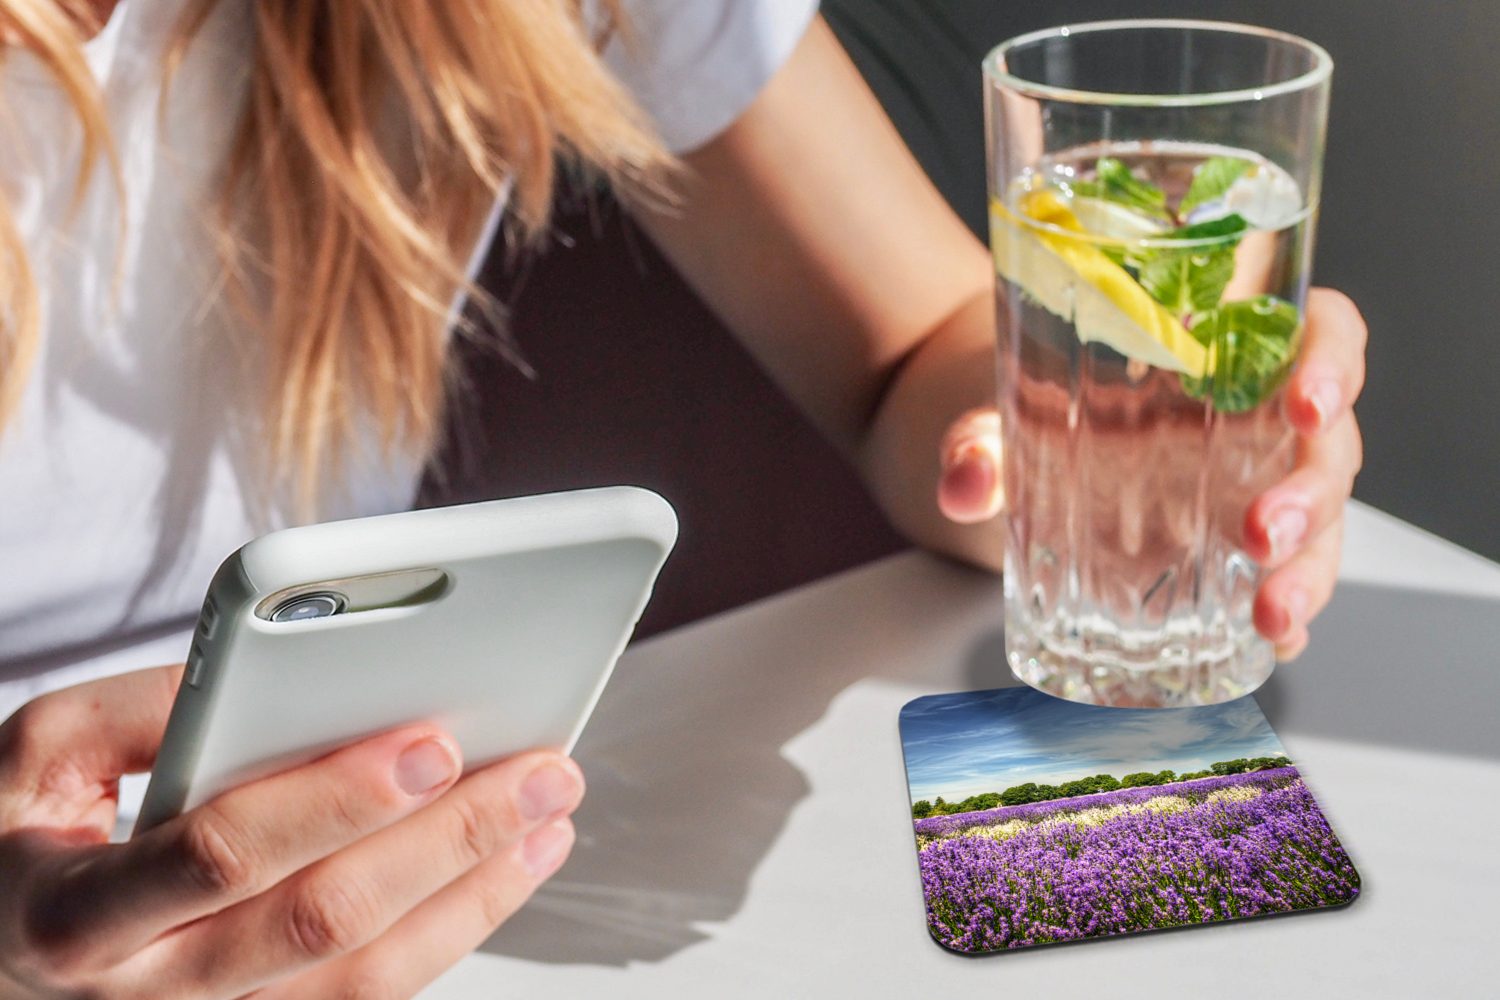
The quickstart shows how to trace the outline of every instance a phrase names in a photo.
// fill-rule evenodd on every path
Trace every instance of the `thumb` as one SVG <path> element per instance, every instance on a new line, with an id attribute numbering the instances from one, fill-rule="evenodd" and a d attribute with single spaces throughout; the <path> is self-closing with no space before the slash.
<path id="1" fill-rule="evenodd" d="M 986 407 L 966 412 L 950 426 L 940 447 L 941 470 L 938 489 L 938 505 L 943 514 L 954 522 L 965 524 L 981 522 L 994 517 L 1002 508 L 1004 499 L 998 413 L 994 408 Z"/>
<path id="2" fill-rule="evenodd" d="M 33 777 L 41 768 L 52 774 L 63 773 L 60 763 L 81 782 L 109 782 L 124 774 L 148 771 L 154 762 L 182 674 L 181 664 L 126 673 L 50 692 L 23 706 L 0 727 L 0 762 L 11 779 Z"/>

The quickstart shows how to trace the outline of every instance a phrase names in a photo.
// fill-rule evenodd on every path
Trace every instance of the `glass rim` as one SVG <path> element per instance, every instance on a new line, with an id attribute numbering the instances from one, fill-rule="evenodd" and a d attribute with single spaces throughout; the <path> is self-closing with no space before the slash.
<path id="1" fill-rule="evenodd" d="M 1115 19 L 1052 27 L 1026 33 L 1001 42 L 985 56 L 981 66 L 987 79 L 1026 96 L 1083 104 L 1153 107 L 1191 107 L 1258 101 L 1311 88 L 1328 81 L 1334 62 L 1326 49 L 1314 42 L 1292 33 L 1234 22 L 1194 19 Z M 1193 29 L 1256 37 L 1289 43 L 1312 54 L 1313 68 L 1292 79 L 1257 87 L 1189 94 L 1143 94 L 1072 89 L 1025 79 L 999 68 L 1000 59 L 1018 47 L 1053 38 L 1066 38 L 1079 34 L 1123 29 Z"/>

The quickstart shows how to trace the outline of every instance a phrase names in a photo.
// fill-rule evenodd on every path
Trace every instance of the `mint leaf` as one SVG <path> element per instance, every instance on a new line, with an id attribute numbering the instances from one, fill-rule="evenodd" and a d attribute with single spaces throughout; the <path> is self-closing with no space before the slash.
<path id="1" fill-rule="evenodd" d="M 1075 195 L 1099 198 L 1140 210 L 1154 217 L 1167 218 L 1165 193 L 1154 185 L 1135 176 L 1124 162 L 1112 157 L 1100 157 L 1096 164 L 1096 173 L 1093 179 L 1074 182 L 1072 186 Z"/>
<path id="2" fill-rule="evenodd" d="M 1205 246 L 1136 250 L 1137 280 L 1151 296 L 1175 314 L 1184 315 L 1208 311 L 1216 307 L 1234 271 L 1234 250 L 1248 225 L 1240 215 L 1231 215 L 1224 218 L 1181 228 L 1159 238 L 1175 240 L 1219 239 L 1223 242 Z"/>
<path id="3" fill-rule="evenodd" d="M 1248 411 L 1261 403 L 1277 388 L 1288 369 L 1301 326 L 1300 313 L 1293 304 L 1269 295 L 1261 295 L 1248 300 L 1225 303 L 1199 317 L 1190 328 L 1191 335 L 1209 349 L 1211 372 L 1201 379 L 1181 375 L 1182 388 L 1193 398 L 1209 397 L 1216 410 L 1232 413 Z"/>
<path id="4" fill-rule="evenodd" d="M 1240 214 L 1231 214 L 1223 217 L 1182 227 L 1164 235 L 1164 238 L 1183 240 L 1226 239 L 1239 236 L 1250 228 L 1249 223 Z"/>
<path id="5" fill-rule="evenodd" d="M 1253 165 L 1250 161 L 1232 157 L 1213 157 L 1203 162 L 1195 169 L 1192 182 L 1178 209 L 1179 216 L 1185 217 L 1198 205 L 1223 197 L 1234 182 Z"/>
<path id="6" fill-rule="evenodd" d="M 1216 306 L 1234 272 L 1234 255 L 1233 248 L 1208 252 L 1183 250 L 1159 252 L 1140 266 L 1138 281 L 1151 296 L 1174 313 L 1180 315 L 1210 311 Z"/>

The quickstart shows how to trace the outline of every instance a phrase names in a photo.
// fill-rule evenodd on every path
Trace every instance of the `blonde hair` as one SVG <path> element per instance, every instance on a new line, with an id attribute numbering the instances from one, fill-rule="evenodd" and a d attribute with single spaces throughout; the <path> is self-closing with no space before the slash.
<path id="1" fill-rule="evenodd" d="M 266 412 L 273 463 L 298 479 L 305 500 L 368 414 L 386 449 L 427 449 L 441 426 L 446 330 L 455 294 L 483 295 L 468 285 L 464 267 L 491 207 L 508 183 L 507 236 L 524 241 L 544 230 L 560 162 L 586 165 L 637 190 L 651 186 L 671 162 L 652 129 L 599 57 L 604 35 L 590 36 L 579 0 L 256 0 L 253 64 L 245 110 L 225 166 L 215 223 L 231 302 L 265 338 Z M 0 0 L 0 28 L 39 57 L 68 96 L 84 132 L 77 191 L 81 194 L 102 157 L 121 183 L 100 96 L 81 52 L 84 33 L 97 27 L 88 0 Z M 37 296 L 20 236 L 6 207 L 0 203 L 0 429 L 18 403 L 39 338 Z M 219 0 L 194 0 L 186 10 L 164 69 L 168 77 Z M 394 144 L 382 135 L 393 103 L 405 130 Z M 619 0 L 603 0 L 607 29 L 618 28 Z"/>

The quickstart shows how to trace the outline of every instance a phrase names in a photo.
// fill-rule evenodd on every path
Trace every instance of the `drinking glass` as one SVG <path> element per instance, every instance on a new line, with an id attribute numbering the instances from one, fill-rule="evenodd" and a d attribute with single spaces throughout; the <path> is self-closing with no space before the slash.
<path id="1" fill-rule="evenodd" d="M 1274 649 L 1254 631 L 1250 610 L 1262 570 L 1244 551 L 1243 522 L 1251 499 L 1289 472 L 1295 438 L 1282 413 L 1282 387 L 1300 346 L 1311 262 L 1332 63 L 1319 46 L 1281 32 L 1219 22 L 1146 20 L 1091 23 L 1031 33 L 1001 44 L 984 60 L 991 242 L 997 275 L 1000 403 L 1006 507 L 1005 607 L 1007 659 L 1020 680 L 1056 696 L 1103 705 L 1174 707 L 1222 702 L 1255 690 L 1274 669 Z"/>

